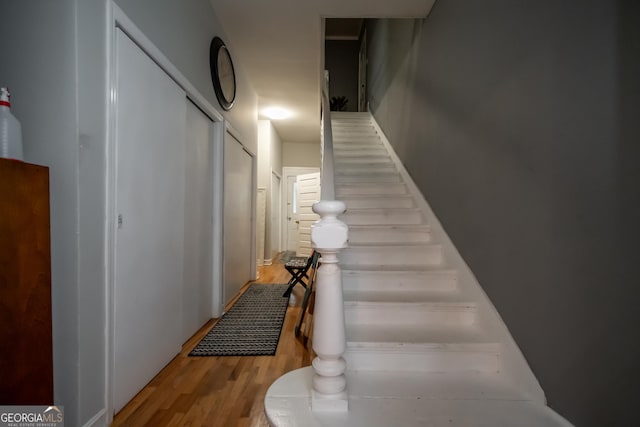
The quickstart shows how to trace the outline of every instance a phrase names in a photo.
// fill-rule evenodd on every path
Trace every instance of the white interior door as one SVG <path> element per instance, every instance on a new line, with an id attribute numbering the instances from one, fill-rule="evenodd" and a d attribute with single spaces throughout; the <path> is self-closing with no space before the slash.
<path id="1" fill-rule="evenodd" d="M 319 172 L 319 168 L 315 167 L 284 167 L 282 181 L 285 186 L 282 191 L 282 202 L 281 206 L 282 218 L 282 241 L 284 246 L 284 250 L 293 251 L 297 251 L 298 229 L 296 215 L 296 202 L 294 198 L 295 194 L 294 188 L 297 186 L 296 179 L 297 175 Z"/>
<path id="2" fill-rule="evenodd" d="M 184 283 L 182 303 L 183 328 L 182 337 L 183 342 L 187 340 L 212 317 L 213 289 L 213 228 L 212 224 L 213 206 L 213 122 L 193 104 L 187 101 L 185 167 L 186 173 L 184 193 L 185 197 L 184 238 Z"/>
<path id="3" fill-rule="evenodd" d="M 224 170 L 224 202 L 223 249 L 224 266 L 223 270 L 224 282 L 224 289 L 223 302 L 228 303 L 252 277 L 251 267 L 253 258 L 252 249 L 252 211 L 254 207 L 252 200 L 253 196 L 253 158 L 231 134 L 227 133 L 225 139 Z"/>
<path id="4" fill-rule="evenodd" d="M 116 36 L 116 77 L 117 81 L 116 138 L 116 171 L 115 204 L 118 222 L 115 233 L 114 317 L 114 363 L 113 378 L 114 408 L 117 412 L 180 351 L 182 341 L 181 316 L 182 304 L 185 171 L 184 167 L 186 100 L 186 93 L 119 29 Z"/>
<path id="5" fill-rule="evenodd" d="M 312 206 L 320 200 L 320 172 L 298 175 L 296 181 L 296 207 L 298 226 L 298 239 L 296 252 L 298 256 L 309 256 L 312 252 L 310 232 L 312 224 L 318 220 L 319 216 L 312 211 Z"/>

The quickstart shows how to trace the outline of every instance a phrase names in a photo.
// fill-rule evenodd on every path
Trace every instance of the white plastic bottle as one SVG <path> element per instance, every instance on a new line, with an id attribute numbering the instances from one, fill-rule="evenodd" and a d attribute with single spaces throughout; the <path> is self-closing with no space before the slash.
<path id="1" fill-rule="evenodd" d="M 23 161 L 23 156 L 22 135 L 20 122 L 13 116 L 10 110 L 10 95 L 9 91 L 5 86 L 0 89 L 0 157 Z"/>

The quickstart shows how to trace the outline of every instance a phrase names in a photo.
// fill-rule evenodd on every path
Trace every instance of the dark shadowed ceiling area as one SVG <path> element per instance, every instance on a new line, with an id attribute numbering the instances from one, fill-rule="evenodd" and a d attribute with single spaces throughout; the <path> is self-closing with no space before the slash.
<path id="1" fill-rule="evenodd" d="M 412 18 L 423 18 L 427 16 L 435 0 L 303 0 L 299 1 L 285 0 L 210 0 L 214 10 L 228 38 L 226 42 L 233 55 L 233 59 L 246 73 L 258 96 L 259 118 L 265 118 L 259 114 L 265 107 L 276 106 L 288 109 L 292 114 L 291 118 L 272 122 L 283 142 L 318 142 L 320 137 L 319 125 L 320 111 L 320 85 L 324 61 L 324 18 L 357 18 L 350 22 L 336 23 L 339 28 L 330 28 L 331 34 L 346 33 L 353 37 L 362 17 Z"/>

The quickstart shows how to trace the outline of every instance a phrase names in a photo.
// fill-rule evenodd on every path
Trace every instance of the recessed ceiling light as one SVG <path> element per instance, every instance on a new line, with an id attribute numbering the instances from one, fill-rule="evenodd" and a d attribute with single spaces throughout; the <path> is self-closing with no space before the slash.
<path id="1" fill-rule="evenodd" d="M 280 107 L 268 107 L 262 110 L 262 114 L 270 119 L 275 120 L 280 120 L 288 118 L 292 116 L 292 112 L 284 108 Z"/>

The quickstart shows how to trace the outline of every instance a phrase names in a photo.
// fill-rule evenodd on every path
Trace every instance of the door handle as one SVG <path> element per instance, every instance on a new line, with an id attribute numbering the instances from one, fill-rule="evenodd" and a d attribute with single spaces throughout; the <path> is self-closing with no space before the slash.
<path id="1" fill-rule="evenodd" d="M 299 220 L 294 221 L 297 223 L 295 224 L 299 224 Z"/>

